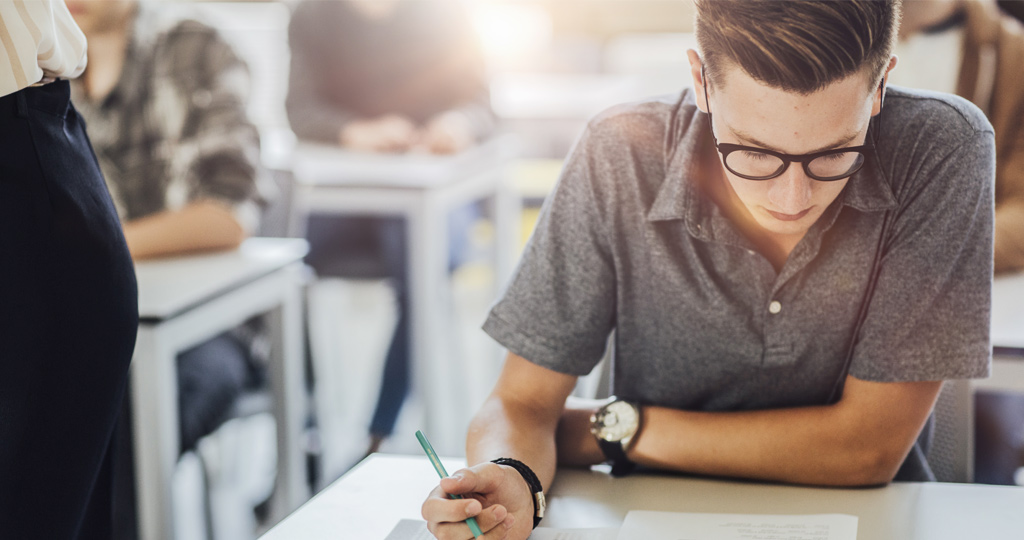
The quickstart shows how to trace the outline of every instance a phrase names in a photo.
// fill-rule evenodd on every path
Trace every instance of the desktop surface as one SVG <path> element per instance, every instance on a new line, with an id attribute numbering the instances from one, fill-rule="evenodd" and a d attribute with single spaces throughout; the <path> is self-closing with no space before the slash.
<path id="1" fill-rule="evenodd" d="M 997 276 L 993 281 L 991 341 L 994 347 L 1024 349 L 1024 272 Z"/>
<path id="2" fill-rule="evenodd" d="M 138 262 L 135 266 L 138 285 L 140 319 L 146 322 L 159 321 L 176 315 L 202 302 L 302 259 L 308 251 L 308 244 L 305 240 L 289 238 L 253 238 L 246 239 L 237 249 L 169 257 Z"/>
<path id="3" fill-rule="evenodd" d="M 944 483 L 898 483 L 876 488 L 818 488 L 699 478 L 665 474 L 642 474 L 616 479 L 599 470 L 561 469 L 549 491 L 547 515 L 540 526 L 556 528 L 619 527 L 629 510 L 684 512 L 763 514 L 805 514 L 838 513 L 858 516 L 858 538 L 868 540 L 947 540 L 973 538 L 992 540 L 1024 539 L 1024 488 Z M 437 476 L 426 457 L 376 455 L 368 458 L 267 533 L 261 540 L 350 538 L 356 540 L 385 538 L 400 519 L 421 519 L 420 507 L 427 493 L 437 484 Z M 464 460 L 441 458 L 450 473 L 465 465 Z"/>

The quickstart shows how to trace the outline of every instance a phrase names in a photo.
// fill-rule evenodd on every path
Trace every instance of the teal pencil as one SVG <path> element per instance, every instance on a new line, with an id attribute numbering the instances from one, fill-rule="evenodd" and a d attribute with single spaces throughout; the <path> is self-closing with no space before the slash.
<path id="1" fill-rule="evenodd" d="M 415 434 L 419 442 L 436 471 L 442 479 L 449 476 L 435 452 L 430 443 L 422 432 L 418 430 Z M 470 517 L 465 521 L 469 527 L 475 538 L 479 538 L 483 534 L 474 518 Z M 450 499 L 462 499 L 462 495 L 449 494 Z"/>

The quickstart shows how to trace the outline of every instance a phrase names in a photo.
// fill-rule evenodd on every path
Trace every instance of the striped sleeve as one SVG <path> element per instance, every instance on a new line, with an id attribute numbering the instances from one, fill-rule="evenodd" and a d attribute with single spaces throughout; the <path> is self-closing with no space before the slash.
<path id="1" fill-rule="evenodd" d="M 86 64 L 86 38 L 73 19 L 63 0 L 0 0 L 0 96 L 10 94 L 47 78 L 74 78 L 81 74 Z"/>

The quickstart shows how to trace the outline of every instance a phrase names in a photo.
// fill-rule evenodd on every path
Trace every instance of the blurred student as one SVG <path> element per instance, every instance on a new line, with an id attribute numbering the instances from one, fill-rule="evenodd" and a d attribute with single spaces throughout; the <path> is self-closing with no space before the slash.
<path id="1" fill-rule="evenodd" d="M 894 83 L 957 94 L 970 100 L 986 114 L 995 131 L 997 167 L 996 180 L 995 273 L 1024 271 L 1024 26 L 1018 21 L 1002 13 L 993 0 L 916 0 L 905 3 L 903 26 L 900 33 L 901 43 L 897 51 L 901 59 L 900 69 L 894 71 Z"/>
<path id="2" fill-rule="evenodd" d="M 99 539 L 110 538 L 111 440 L 125 386 L 137 328 L 137 302 L 134 272 L 116 214 L 77 111 L 70 101 L 67 78 L 77 77 L 86 66 L 86 40 L 61 0 L 0 1 L 0 538 Z"/>
<path id="3" fill-rule="evenodd" d="M 88 68 L 72 87 L 73 99 L 80 108 L 123 225 L 128 247 L 134 260 L 236 247 L 257 225 L 260 196 L 257 183 L 262 179 L 257 129 L 246 119 L 245 107 L 249 88 L 248 68 L 214 29 L 195 21 L 162 17 L 145 3 L 132 0 L 80 1 L 67 2 L 72 14 L 90 41 Z M 223 334 L 179 355 L 177 362 L 181 448 L 185 452 L 219 426 L 240 393 L 259 378 L 253 351 L 256 340 L 249 328 Z M 118 501 L 126 504 L 127 519 L 119 520 L 121 536 L 134 537 L 131 486 L 130 411 L 121 424 L 118 447 L 126 456 L 119 460 Z"/>
<path id="4" fill-rule="evenodd" d="M 494 122 L 482 59 L 464 8 L 452 1 L 357 0 L 305 0 L 294 10 L 289 31 L 292 58 L 287 110 L 292 129 L 300 138 L 367 152 L 450 154 L 463 150 L 492 133 Z M 390 277 L 398 300 L 399 319 L 386 357 L 381 395 L 371 424 L 370 452 L 376 451 L 382 440 L 391 433 L 409 385 L 409 336 L 405 232 L 402 218 L 343 218 L 312 216 L 307 229 L 312 251 L 307 261 L 323 276 Z M 459 252 L 460 236 L 452 241 L 453 252 Z"/>

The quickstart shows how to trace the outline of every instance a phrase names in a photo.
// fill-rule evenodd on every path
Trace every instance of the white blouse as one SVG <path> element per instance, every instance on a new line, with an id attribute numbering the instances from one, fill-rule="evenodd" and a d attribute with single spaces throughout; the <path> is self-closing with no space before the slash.
<path id="1" fill-rule="evenodd" d="M 86 64 L 86 38 L 73 19 L 63 0 L 0 0 L 0 96 L 7 95 L 46 79 L 76 77 L 84 71 Z"/>

